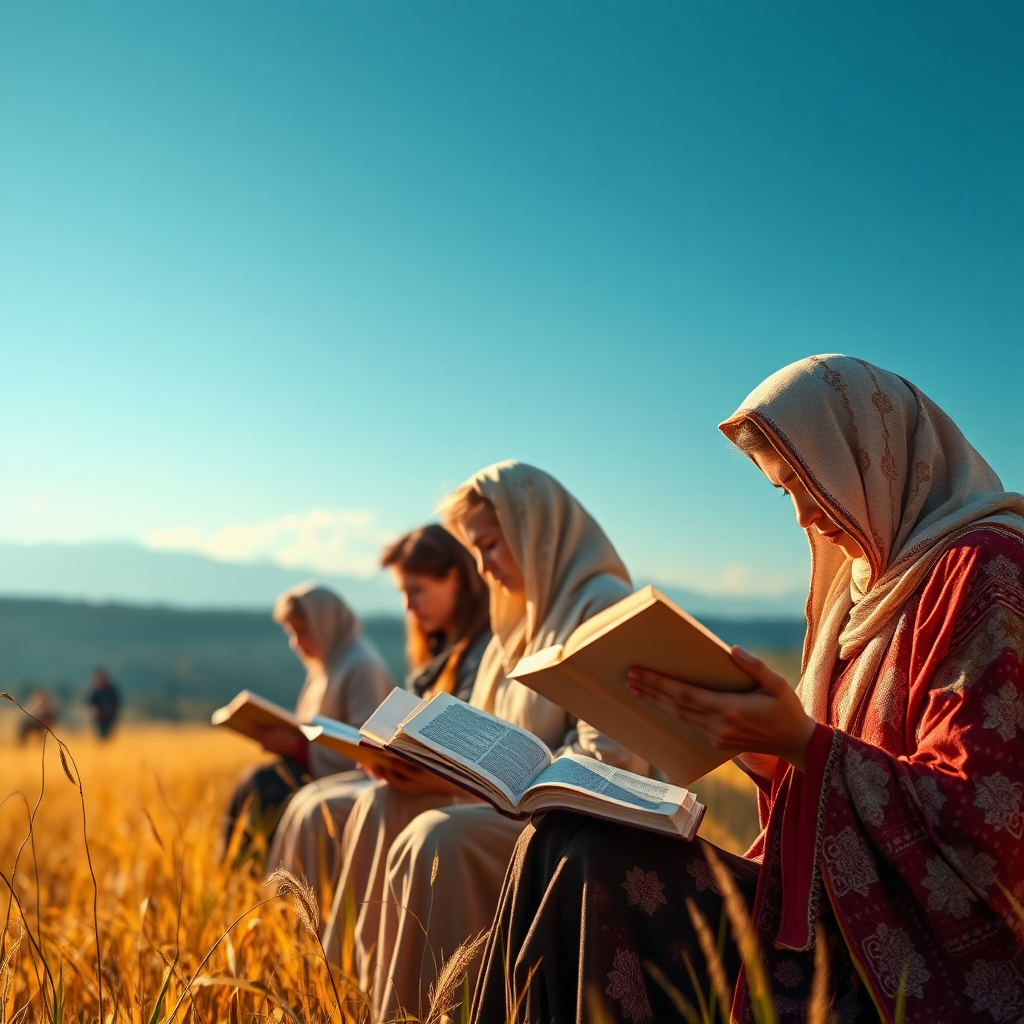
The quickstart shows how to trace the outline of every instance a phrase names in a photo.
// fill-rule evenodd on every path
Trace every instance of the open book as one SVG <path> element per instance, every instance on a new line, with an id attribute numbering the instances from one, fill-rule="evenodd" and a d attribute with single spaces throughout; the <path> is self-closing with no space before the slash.
<path id="1" fill-rule="evenodd" d="M 292 728 L 296 734 L 305 736 L 308 740 L 360 763 L 375 766 L 388 763 L 393 757 L 360 743 L 360 733 L 357 728 L 323 716 L 315 716 L 310 723 L 300 723 L 292 712 L 244 689 L 227 705 L 215 711 L 210 718 L 213 725 L 224 725 L 252 738 L 259 739 L 259 730 L 269 726 Z"/>
<path id="2" fill-rule="evenodd" d="M 709 689 L 724 691 L 754 690 L 757 684 L 733 662 L 729 646 L 653 587 L 648 585 L 581 624 L 563 644 L 546 648 L 522 659 L 508 674 L 653 764 L 682 785 L 688 785 L 730 758 L 711 745 L 704 735 L 627 690 L 627 670 L 640 666 Z"/>
<path id="3" fill-rule="evenodd" d="M 361 729 L 363 743 L 396 753 L 489 801 L 501 813 L 520 820 L 543 810 L 564 809 L 692 839 L 705 810 L 687 790 L 637 775 L 571 752 L 554 757 L 546 745 L 531 733 L 441 692 L 426 701 L 396 688 Z"/>

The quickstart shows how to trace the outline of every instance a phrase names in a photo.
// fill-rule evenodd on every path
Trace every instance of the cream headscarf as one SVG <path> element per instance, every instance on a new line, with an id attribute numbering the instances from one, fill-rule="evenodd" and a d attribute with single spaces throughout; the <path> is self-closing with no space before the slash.
<path id="1" fill-rule="evenodd" d="M 514 461 L 503 461 L 478 472 L 466 484 L 491 502 L 507 542 L 518 563 L 525 582 L 525 595 L 515 597 L 498 585 L 491 585 L 491 625 L 495 639 L 480 669 L 471 703 L 492 711 L 495 690 L 501 683 L 504 672 L 512 668 L 523 656 L 562 641 L 589 615 L 629 594 L 631 587 L 628 571 L 602 529 L 577 500 L 556 480 L 537 468 Z M 448 525 L 457 536 L 463 536 L 459 524 Z"/>
<path id="2" fill-rule="evenodd" d="M 800 692 L 807 714 L 823 723 L 827 714 L 829 689 L 836 660 L 857 658 L 851 682 L 835 715 L 840 729 L 855 723 L 869 694 L 886 703 L 885 680 L 875 680 L 902 608 L 949 545 L 967 530 L 983 525 L 1024 535 L 1024 496 L 1004 490 L 997 476 L 947 415 L 908 381 L 863 361 L 842 355 L 812 356 L 779 370 L 754 390 L 720 429 L 732 439 L 743 420 L 757 425 L 830 517 L 859 542 L 865 557 L 854 560 L 811 528 L 807 532 L 813 559 Z"/>
<path id="3" fill-rule="evenodd" d="M 297 603 L 305 618 L 313 638 L 322 654 L 322 666 L 302 659 L 307 667 L 308 676 L 297 701 L 296 715 L 305 722 L 320 713 L 329 684 L 337 673 L 342 660 L 348 649 L 361 633 L 361 626 L 354 612 L 332 591 L 313 582 L 308 582 L 289 589 L 279 597 L 274 612 L 275 621 L 283 621 L 282 613 L 290 601 Z"/>

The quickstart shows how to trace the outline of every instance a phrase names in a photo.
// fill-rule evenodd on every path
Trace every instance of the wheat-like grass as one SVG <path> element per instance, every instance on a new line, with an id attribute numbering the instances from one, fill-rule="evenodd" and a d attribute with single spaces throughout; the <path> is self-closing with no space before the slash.
<path id="1" fill-rule="evenodd" d="M 7 899 L 9 911 L 0 903 L 0 1024 L 98 1020 L 101 978 L 104 1020 L 110 1024 L 165 1024 L 176 1011 L 175 1021 L 193 1024 L 278 1018 L 341 1024 L 362 1024 L 369 1019 L 366 1000 L 350 980 L 336 977 L 324 967 L 316 933 L 316 902 L 302 904 L 314 927 L 287 901 L 266 894 L 256 864 L 249 859 L 236 870 L 220 856 L 221 813 L 238 773 L 254 758 L 252 745 L 225 732 L 199 727 L 136 726 L 104 745 L 87 736 L 70 737 L 67 750 L 35 744 L 2 747 L 3 787 L 0 798 L 0 901 Z M 26 799 L 4 799 L 10 793 L 38 793 L 42 768 L 56 769 L 59 784 L 49 784 L 34 811 Z M 94 894 L 82 828 L 82 803 L 87 813 L 87 838 L 97 879 Z M 98 978 L 93 951 L 97 931 L 103 968 Z M 62 781 L 66 765 L 75 786 Z M 27 855 L 35 843 L 37 864 Z"/>
<path id="2" fill-rule="evenodd" d="M 240 771 L 255 759 L 253 744 L 228 732 L 199 726 L 132 725 L 104 744 L 83 733 L 17 746 L 0 738 L 3 773 L 0 794 L 0 902 L 0 954 L 0 1024 L 98 1020 L 102 998 L 104 1024 L 170 1024 L 213 1024 L 220 1021 L 302 1020 L 314 1024 L 368 1024 L 370 1003 L 352 978 L 352 935 L 356 906 L 347 898 L 340 967 L 327 967 L 318 936 L 320 910 L 304 882 L 295 878 L 286 889 L 292 900 L 268 897 L 259 861 L 267 846 L 261 836 L 246 850 L 240 828 L 221 853 L 221 814 Z M 439 1020 L 455 1006 L 462 985 L 462 1016 L 468 1014 L 467 965 L 480 951 L 470 943 L 442 962 L 425 1017 Z M 534 965 L 523 991 L 510 992 L 509 1020 L 515 1019 L 538 965 Z"/>

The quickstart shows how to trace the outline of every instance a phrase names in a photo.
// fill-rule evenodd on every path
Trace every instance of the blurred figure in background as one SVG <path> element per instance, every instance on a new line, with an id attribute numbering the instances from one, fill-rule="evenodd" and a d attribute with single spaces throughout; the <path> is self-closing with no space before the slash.
<path id="1" fill-rule="evenodd" d="M 362 633 L 360 620 L 341 598 L 331 590 L 311 582 L 290 589 L 279 597 L 272 615 L 287 633 L 291 647 L 307 669 L 307 677 L 296 703 L 295 716 L 306 723 L 319 714 L 359 728 L 393 688 L 393 680 L 375 647 Z M 254 767 L 243 775 L 230 801 L 225 822 L 225 850 L 229 847 L 237 820 L 247 808 L 245 839 L 250 842 L 261 832 L 270 843 L 287 800 L 306 781 L 347 772 L 354 782 L 364 777 L 351 760 L 310 743 L 287 726 L 265 728 L 258 739 L 266 751 L 280 756 L 272 762 Z"/>
<path id="2" fill-rule="evenodd" d="M 53 729 L 58 722 L 58 711 L 56 702 L 52 694 L 48 691 L 40 688 L 34 691 L 25 703 L 25 714 L 20 717 L 18 732 L 19 743 L 24 743 L 32 736 L 43 736 L 48 729 Z"/>
<path id="3" fill-rule="evenodd" d="M 490 638 L 488 590 L 470 553 L 440 525 L 426 525 L 402 537 L 384 551 L 380 565 L 391 570 L 397 587 L 402 591 L 407 615 L 407 658 L 411 670 L 406 682 L 407 688 L 423 698 L 441 690 L 467 701 L 483 654 Z M 361 773 L 345 773 L 314 781 L 303 787 L 288 803 L 274 837 L 268 861 L 268 871 L 279 866 L 305 876 L 320 896 L 322 905 L 330 905 L 331 890 L 340 872 L 340 838 L 355 800 L 371 781 Z"/>
<path id="4" fill-rule="evenodd" d="M 90 693 L 87 699 L 97 734 L 101 740 L 108 740 L 114 728 L 120 711 L 120 695 L 109 674 L 103 667 L 97 667 L 92 674 Z"/>

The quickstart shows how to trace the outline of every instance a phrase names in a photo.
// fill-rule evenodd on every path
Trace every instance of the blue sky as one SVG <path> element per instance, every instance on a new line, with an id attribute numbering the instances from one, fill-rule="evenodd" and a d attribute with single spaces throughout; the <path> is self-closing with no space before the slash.
<path id="1" fill-rule="evenodd" d="M 368 569 L 380 539 L 425 520 L 445 490 L 488 462 L 515 456 L 550 469 L 603 523 L 635 573 L 710 591 L 773 592 L 806 581 L 806 545 L 786 505 L 718 435 L 715 426 L 769 372 L 810 352 L 847 351 L 906 375 L 949 411 L 1011 489 L 1024 490 L 1024 13 L 1018 0 L 818 3 L 343 0 L 307 2 L 2 3 L 0 13 L 0 539 L 132 540 L 240 559 L 270 559 L 334 571 Z"/>

